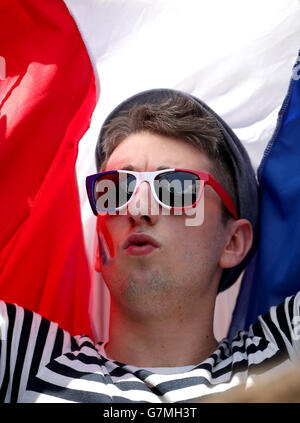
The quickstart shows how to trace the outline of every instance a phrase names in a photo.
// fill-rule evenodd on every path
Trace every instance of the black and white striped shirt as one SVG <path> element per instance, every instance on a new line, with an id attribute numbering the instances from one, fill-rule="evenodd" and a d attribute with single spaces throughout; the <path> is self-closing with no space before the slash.
<path id="1" fill-rule="evenodd" d="M 232 342 L 223 339 L 213 354 L 201 363 L 183 368 L 157 369 L 143 369 L 117 362 L 106 357 L 101 343 L 96 344 L 87 336 L 72 336 L 53 323 L 32 312 L 25 310 L 19 306 L 0 302 L 0 402 L 151 402 L 156 403 L 192 401 L 195 397 L 202 397 L 226 390 L 242 383 L 250 385 L 261 375 L 279 369 L 288 369 L 297 361 L 300 354 L 300 292 L 294 297 L 290 297 L 277 307 L 272 307 L 269 313 L 259 318 L 256 324 L 252 325 L 249 332 L 239 332 Z"/>

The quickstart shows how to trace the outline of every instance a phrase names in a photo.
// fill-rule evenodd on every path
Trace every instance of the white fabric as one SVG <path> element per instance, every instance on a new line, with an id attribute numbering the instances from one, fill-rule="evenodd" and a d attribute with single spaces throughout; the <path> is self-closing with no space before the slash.
<path id="1" fill-rule="evenodd" d="M 101 93 L 90 128 L 80 143 L 77 171 L 87 252 L 90 258 L 94 256 L 95 242 L 95 219 L 87 202 L 84 183 L 86 175 L 95 173 L 94 150 L 101 124 L 108 113 L 121 101 L 134 93 L 151 88 L 162 87 L 184 90 L 203 100 L 219 114 L 232 127 L 246 147 L 255 168 L 259 165 L 265 147 L 275 127 L 278 110 L 284 98 L 300 44 L 300 4 L 298 0 L 251 0 L 246 1 L 232 0 L 190 0 L 186 1 L 178 0 L 65 0 L 67 6 L 76 21 L 89 52 L 100 81 Z M 91 300 L 91 312 L 94 317 L 95 332 L 102 340 L 107 334 L 107 319 L 109 308 L 107 290 L 99 280 L 99 275 L 93 272 L 94 284 Z M 229 324 L 238 288 L 234 286 L 219 297 L 215 324 L 218 340 L 225 335 Z"/>

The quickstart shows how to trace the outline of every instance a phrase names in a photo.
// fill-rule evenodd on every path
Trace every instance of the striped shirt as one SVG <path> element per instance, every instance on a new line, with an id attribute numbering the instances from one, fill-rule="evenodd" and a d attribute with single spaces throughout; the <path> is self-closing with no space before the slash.
<path id="1" fill-rule="evenodd" d="M 135 402 L 163 403 L 174 402 L 188 402 L 198 397 L 202 397 L 223 391 L 243 383 L 249 386 L 262 375 L 281 369 L 289 369 L 297 361 L 300 354 L 300 292 L 296 296 L 290 297 L 278 306 L 270 309 L 269 313 L 259 317 L 257 323 L 251 326 L 249 332 L 240 331 L 232 341 L 225 339 L 221 341 L 214 353 L 201 363 L 183 368 L 156 369 L 152 368 L 139 368 L 112 360 L 106 357 L 102 343 L 95 343 L 87 336 L 72 336 L 57 325 L 38 315 L 19 306 L 0 302 L 0 402 Z"/>

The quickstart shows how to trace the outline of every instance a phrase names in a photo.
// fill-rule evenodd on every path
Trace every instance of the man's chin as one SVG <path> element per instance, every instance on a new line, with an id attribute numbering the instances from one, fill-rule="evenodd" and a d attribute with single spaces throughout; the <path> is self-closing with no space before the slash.
<path id="1" fill-rule="evenodd" d="M 127 293 L 144 296 L 145 294 L 149 299 L 152 295 L 156 296 L 160 293 L 166 293 L 171 288 L 170 277 L 164 275 L 156 270 L 157 271 L 146 269 L 134 269 L 128 276 L 126 289 Z"/>

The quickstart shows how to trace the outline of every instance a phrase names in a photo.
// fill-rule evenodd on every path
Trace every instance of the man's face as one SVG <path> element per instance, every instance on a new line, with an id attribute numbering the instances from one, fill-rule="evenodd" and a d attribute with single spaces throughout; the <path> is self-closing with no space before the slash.
<path id="1" fill-rule="evenodd" d="M 221 200 L 210 186 L 204 188 L 204 223 L 199 226 L 186 226 L 186 214 L 176 215 L 165 215 L 152 197 L 150 186 L 147 182 L 142 182 L 134 197 L 127 207 L 126 214 L 99 216 L 111 236 L 115 254 L 111 263 L 102 264 L 102 273 L 111 293 L 113 302 L 125 307 L 128 311 L 133 309 L 145 312 L 150 316 L 154 313 L 162 313 L 167 307 L 178 313 L 183 300 L 191 301 L 216 291 L 221 273 L 218 261 L 226 240 L 226 229 L 221 219 Z M 212 167 L 208 158 L 195 147 L 180 140 L 145 132 L 141 132 L 128 137 L 118 145 L 109 158 L 105 170 L 126 169 L 136 171 L 155 171 L 161 168 L 182 168 L 210 172 Z M 158 243 L 156 248 L 134 246 L 130 248 L 125 248 L 128 237 L 134 234 L 145 234 L 150 236 Z M 143 210 L 137 214 L 137 210 Z"/>

